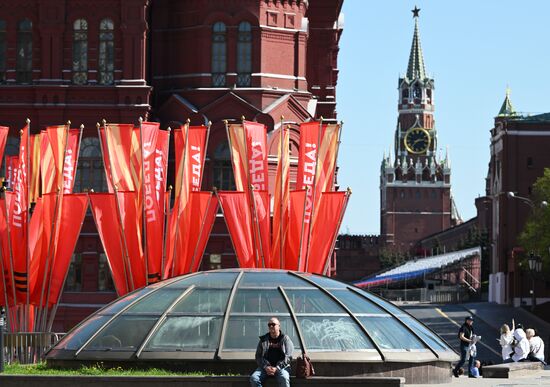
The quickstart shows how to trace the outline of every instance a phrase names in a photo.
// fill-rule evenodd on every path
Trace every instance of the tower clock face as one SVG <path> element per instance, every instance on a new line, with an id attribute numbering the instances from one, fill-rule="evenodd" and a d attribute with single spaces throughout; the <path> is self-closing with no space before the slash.
<path id="1" fill-rule="evenodd" d="M 410 128 L 406 133 L 404 139 L 404 143 L 407 150 L 411 153 L 416 154 L 420 154 L 424 153 L 428 150 L 431 140 L 430 136 L 427 130 L 423 128 Z"/>

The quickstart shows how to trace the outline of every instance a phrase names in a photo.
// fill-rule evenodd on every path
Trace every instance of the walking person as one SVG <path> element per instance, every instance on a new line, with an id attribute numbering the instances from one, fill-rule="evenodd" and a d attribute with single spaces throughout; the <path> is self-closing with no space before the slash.
<path id="1" fill-rule="evenodd" d="M 460 343 L 460 359 L 453 370 L 453 374 L 455 377 L 459 377 L 459 369 L 463 367 L 466 361 L 468 355 L 470 344 L 473 343 L 472 336 L 473 338 L 474 332 L 473 323 L 474 321 L 472 316 L 465 317 L 465 321 L 458 331 L 458 336 Z M 468 363 L 468 376 L 471 376 L 471 370 L 475 360 L 475 356 L 470 356 Z"/>
<path id="2" fill-rule="evenodd" d="M 269 332 L 260 337 L 255 356 L 258 367 L 250 376 L 250 383 L 251 387 L 262 387 L 263 383 L 267 377 L 274 377 L 277 381 L 279 387 L 290 387 L 290 364 L 294 348 L 293 344 L 289 336 L 285 335 L 280 329 L 280 323 L 277 318 L 272 317 L 267 324 Z"/>

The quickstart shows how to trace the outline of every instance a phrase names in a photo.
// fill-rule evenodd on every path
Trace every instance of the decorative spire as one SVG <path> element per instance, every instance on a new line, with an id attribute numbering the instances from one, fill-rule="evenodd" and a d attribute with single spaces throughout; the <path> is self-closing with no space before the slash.
<path id="1" fill-rule="evenodd" d="M 511 90 L 508 86 L 506 89 L 506 96 L 498 114 L 498 117 L 503 117 L 516 116 L 516 112 L 511 102 L 510 98 L 510 94 Z"/>
<path id="2" fill-rule="evenodd" d="M 408 64 L 407 75 L 408 80 L 418 79 L 422 80 L 426 78 L 426 73 L 424 63 L 423 55 L 420 42 L 419 32 L 418 25 L 419 10 L 415 5 L 415 9 L 411 11 L 415 20 L 415 27 L 409 60 Z"/>

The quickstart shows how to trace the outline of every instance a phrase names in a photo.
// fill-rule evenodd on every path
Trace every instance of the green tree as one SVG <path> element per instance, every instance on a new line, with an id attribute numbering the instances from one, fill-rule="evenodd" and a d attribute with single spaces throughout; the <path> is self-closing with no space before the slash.
<path id="1" fill-rule="evenodd" d="M 549 251 L 550 243 L 550 207 L 541 205 L 544 202 L 550 202 L 550 168 L 545 168 L 543 176 L 539 177 L 533 186 L 533 210 L 524 227 L 518 239 L 519 243 L 525 248 L 526 252 L 532 251 L 541 256 L 544 262 L 544 266 L 548 269 L 550 262 L 550 255 Z"/>

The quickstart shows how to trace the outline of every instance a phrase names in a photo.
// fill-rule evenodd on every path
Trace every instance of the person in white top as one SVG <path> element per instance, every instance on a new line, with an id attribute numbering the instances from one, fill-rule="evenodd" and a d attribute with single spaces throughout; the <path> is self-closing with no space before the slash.
<path id="1" fill-rule="evenodd" d="M 516 341 L 514 348 L 514 353 L 512 356 L 512 361 L 517 362 L 526 359 L 530 351 L 529 341 L 528 341 L 525 333 L 522 328 L 518 328 L 514 330 L 513 335 Z"/>
<path id="2" fill-rule="evenodd" d="M 501 352 L 503 361 L 509 359 L 512 354 L 514 350 L 512 346 L 514 340 L 513 333 L 515 327 L 514 320 L 512 320 L 512 330 L 507 324 L 503 324 L 500 330 L 501 335 L 499 341 L 502 348 Z"/>
<path id="3" fill-rule="evenodd" d="M 532 361 L 539 361 L 545 364 L 544 357 L 544 342 L 540 337 L 535 335 L 534 329 L 526 329 L 526 338 L 528 339 L 530 347 L 530 351 L 527 358 Z"/>

